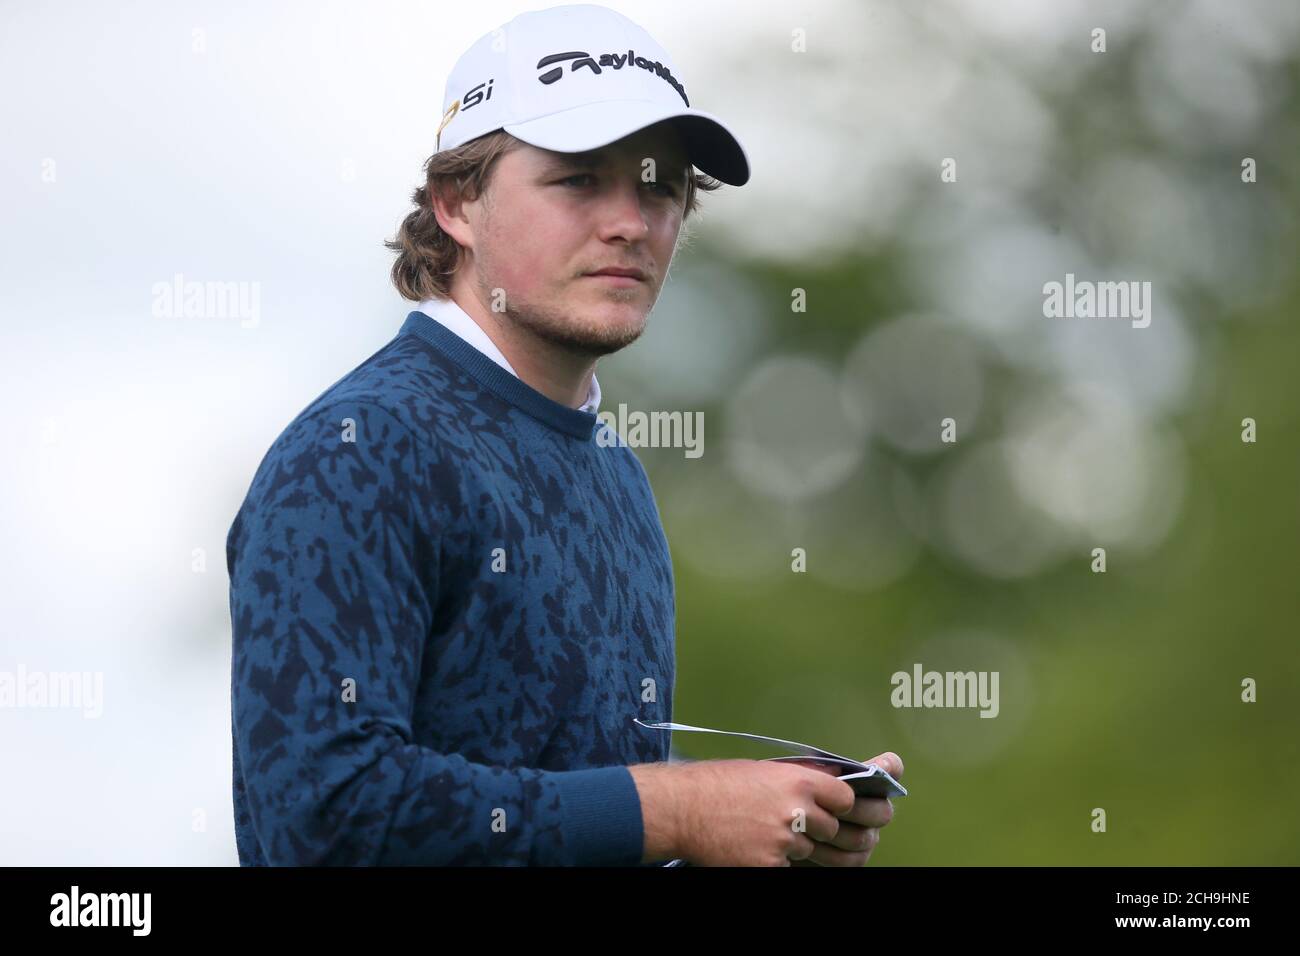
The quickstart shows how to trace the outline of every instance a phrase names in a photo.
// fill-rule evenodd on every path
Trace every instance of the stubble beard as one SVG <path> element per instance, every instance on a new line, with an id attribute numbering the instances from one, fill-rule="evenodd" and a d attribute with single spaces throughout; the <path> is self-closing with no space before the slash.
<path id="1" fill-rule="evenodd" d="M 643 312 L 638 322 L 630 323 L 606 324 L 586 318 L 579 310 L 554 310 L 528 303 L 516 303 L 517 308 L 507 308 L 507 314 L 511 320 L 541 340 L 574 353 L 592 357 L 599 357 L 617 352 L 636 341 L 644 331 L 647 319 Z"/>
<path id="2" fill-rule="evenodd" d="M 569 310 L 553 307 L 545 303 L 523 301 L 511 296 L 508 288 L 505 293 L 503 314 L 510 323 L 527 331 L 537 339 L 576 355 L 596 358 L 617 352 L 636 341 L 644 332 L 648 317 L 648 309 L 637 321 L 629 323 L 605 323 L 588 317 L 584 309 L 576 308 Z M 483 302 L 493 302 L 491 282 L 486 277 L 482 262 L 476 261 L 475 276 Z M 643 294 L 641 288 L 608 290 L 603 294 L 611 301 L 631 302 Z M 578 284 L 585 279 L 574 279 Z"/>

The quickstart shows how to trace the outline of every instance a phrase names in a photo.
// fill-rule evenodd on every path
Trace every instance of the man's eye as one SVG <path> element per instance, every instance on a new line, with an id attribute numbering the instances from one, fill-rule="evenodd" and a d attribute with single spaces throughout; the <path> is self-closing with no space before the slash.
<path id="1" fill-rule="evenodd" d="M 665 182 L 652 181 L 647 184 L 652 188 L 658 188 L 665 197 L 675 197 L 678 191 L 671 185 Z M 571 184 L 578 185 L 583 185 L 575 181 L 582 180 L 594 180 L 594 175 L 585 173 L 583 174 L 575 174 L 556 181 L 560 184 L 567 185 Z"/>

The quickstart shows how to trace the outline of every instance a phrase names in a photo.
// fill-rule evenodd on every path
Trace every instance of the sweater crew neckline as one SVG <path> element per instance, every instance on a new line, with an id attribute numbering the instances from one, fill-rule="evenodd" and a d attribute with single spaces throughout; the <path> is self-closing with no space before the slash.
<path id="1" fill-rule="evenodd" d="M 598 419 L 597 414 L 569 407 L 555 401 L 532 387 L 437 321 L 419 311 L 412 311 L 408 315 L 398 334 L 413 334 L 448 357 L 484 386 L 525 413 L 552 428 L 581 440 L 592 441 Z"/>

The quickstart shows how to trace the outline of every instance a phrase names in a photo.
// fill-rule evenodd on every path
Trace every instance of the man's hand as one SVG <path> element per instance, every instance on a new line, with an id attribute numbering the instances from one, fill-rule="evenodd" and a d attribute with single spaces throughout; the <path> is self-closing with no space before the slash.
<path id="1" fill-rule="evenodd" d="M 828 842 L 818 841 L 813 853 L 795 865 L 850 866 L 864 866 L 879 841 L 879 829 L 891 822 L 893 815 L 893 803 L 887 798 L 857 797 L 851 810 L 840 817 L 840 825 L 836 836 Z M 877 764 L 897 780 L 903 775 L 904 765 L 896 753 L 886 752 L 864 762 Z M 819 763 L 808 763 L 810 767 L 838 777 L 843 772 L 841 767 Z"/>
<path id="2" fill-rule="evenodd" d="M 648 764 L 629 767 L 641 797 L 645 835 L 644 863 L 678 856 L 698 865 L 745 866 L 790 866 L 792 861 L 811 859 L 822 865 L 863 865 L 875 845 L 879 829 L 893 812 L 886 800 L 857 798 L 848 784 L 835 779 L 836 772 L 791 761 L 719 760 L 676 764 Z M 888 753 L 877 759 L 886 770 L 902 769 L 901 760 Z"/>

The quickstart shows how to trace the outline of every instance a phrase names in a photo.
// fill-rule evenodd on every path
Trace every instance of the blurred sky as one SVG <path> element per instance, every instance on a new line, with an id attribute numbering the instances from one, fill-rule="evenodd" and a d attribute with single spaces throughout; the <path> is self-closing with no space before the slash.
<path id="1" fill-rule="evenodd" d="M 752 581 L 780 573 L 791 527 L 839 555 L 818 570 L 830 585 L 868 593 L 903 580 L 928 550 L 989 581 L 1029 579 L 1099 537 L 1141 555 L 1164 543 L 1184 510 L 1189 433 L 1175 422 L 1209 401 L 1218 321 L 1273 304 L 1295 278 L 1296 57 L 1300 7 L 1294 3 L 695 2 L 612 2 L 670 50 L 697 106 L 726 119 L 746 143 L 754 179 L 707 196 L 695 246 L 681 254 L 642 342 L 610 360 L 606 406 L 710 408 L 705 460 L 693 472 L 654 451 L 651 472 L 669 531 L 706 516 L 715 533 L 673 538 L 675 557 L 712 576 Z M 263 452 L 300 408 L 392 337 L 410 307 L 389 285 L 387 249 L 433 143 L 447 70 L 467 44 L 533 4 L 482 2 L 469 6 L 392 2 L 0 5 L 0 323 L 0 386 L 15 452 L 0 459 L 2 668 L 104 672 L 104 716 L 92 721 L 68 711 L 0 711 L 0 745 L 14 785 L 0 789 L 0 864 L 232 864 L 226 533 Z M 1043 320 L 1041 285 L 1066 273 L 1155 282 L 1159 314 L 1146 332 Z M 256 283 L 259 319 L 155 317 L 153 288 L 180 273 L 186 280 Z M 788 291 L 833 268 L 887 270 L 890 291 L 869 317 L 853 304 L 791 319 Z M 935 418 L 950 408 L 981 441 L 940 462 Z M 1021 728 L 1011 709 L 995 735 L 964 748 L 960 730 L 933 749 L 991 754 Z M 1014 641 L 976 635 L 1010 674 L 1032 666 Z M 802 344 L 835 327 L 843 347 L 833 361 Z M 1243 191 L 1241 156 L 1261 156 L 1261 180 Z M 938 162 L 959 158 L 958 189 L 939 186 Z M 779 521 L 754 523 L 747 500 L 768 502 Z M 1109 53 L 1089 53 L 1089 30 L 1107 28 Z M 806 30 L 808 53 L 790 52 L 795 29 Z M 793 684 L 771 692 L 787 704 L 801 696 Z M 206 551 L 206 572 L 192 571 L 194 548 Z M 930 649 L 955 639 L 936 629 Z M 733 728 L 783 735 L 781 726 Z"/>

